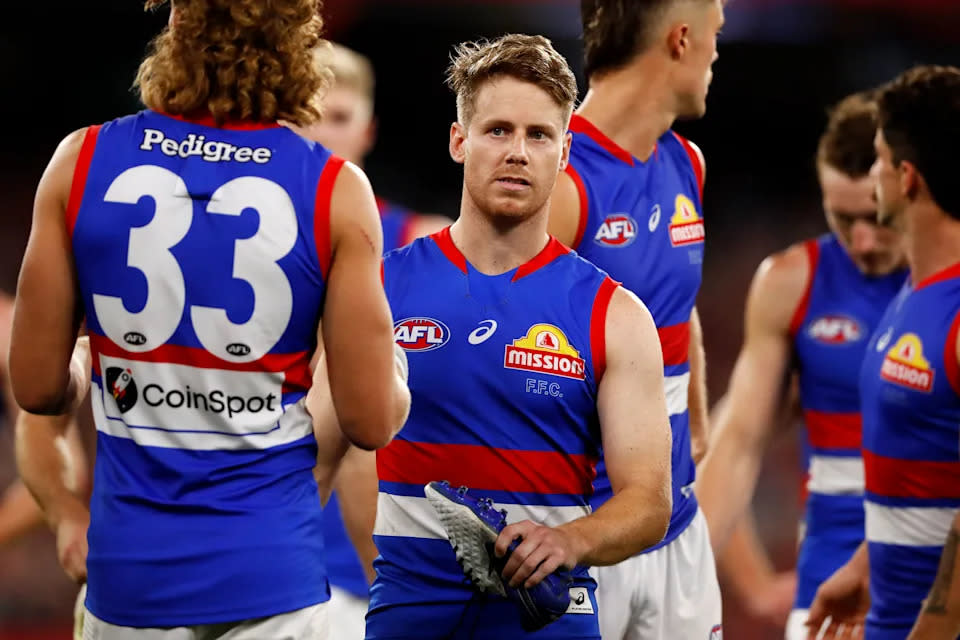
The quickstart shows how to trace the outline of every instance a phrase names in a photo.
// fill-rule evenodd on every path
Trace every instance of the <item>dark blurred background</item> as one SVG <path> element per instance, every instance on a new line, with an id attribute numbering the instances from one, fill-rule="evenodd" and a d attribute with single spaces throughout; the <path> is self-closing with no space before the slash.
<path id="1" fill-rule="evenodd" d="M 960 0 L 730 0 L 705 119 L 676 126 L 704 150 L 708 164 L 705 206 L 708 234 L 704 284 L 698 303 L 704 323 L 711 397 L 721 396 L 741 338 L 741 310 L 751 275 L 763 256 L 825 229 L 812 159 L 827 107 L 849 92 L 873 86 L 918 63 L 960 64 Z M 583 87 L 578 0 L 325 0 L 329 37 L 370 56 L 376 68 L 379 141 L 366 167 L 378 193 L 424 211 L 456 216 L 460 187 L 460 169 L 446 155 L 448 131 L 455 105 L 442 80 L 452 44 L 513 31 L 546 34 L 570 61 Z M 7 123 L 0 149 L 0 288 L 12 292 L 29 227 L 32 196 L 45 164 L 60 139 L 74 129 L 140 109 L 131 84 L 147 42 L 166 23 L 166 10 L 148 15 L 137 0 L 94 2 L 6 3 L 0 25 L 0 120 Z M 42 530 L 0 551 L 0 639 L 66 638 L 75 589 L 58 568 L 52 536 Z M 755 502 L 760 530 L 779 568 L 791 567 L 800 511 L 797 431 L 786 430 L 773 446 Z M 750 619 L 733 596 L 726 600 L 726 637 L 753 640 L 783 637 L 774 630 Z M 11 429 L 0 427 L 0 489 L 14 476 Z"/>

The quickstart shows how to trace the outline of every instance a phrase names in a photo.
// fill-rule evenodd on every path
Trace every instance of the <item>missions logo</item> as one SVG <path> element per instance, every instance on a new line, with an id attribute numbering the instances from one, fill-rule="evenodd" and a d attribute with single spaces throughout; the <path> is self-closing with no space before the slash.
<path id="1" fill-rule="evenodd" d="M 887 381 L 914 390 L 928 393 L 932 391 L 935 372 L 924 357 L 922 344 L 918 336 L 912 333 L 908 333 L 901 336 L 894 345 L 888 350 L 881 369 L 881 377 Z"/>
<path id="2" fill-rule="evenodd" d="M 675 210 L 669 226 L 669 232 L 671 243 L 674 247 L 702 243 L 705 237 L 705 230 L 703 221 L 699 216 L 693 203 L 688 197 L 682 194 L 677 194 L 675 201 Z"/>
<path id="3" fill-rule="evenodd" d="M 578 352 L 568 341 L 564 333 L 553 325 L 540 323 L 532 326 L 524 337 L 514 340 L 512 345 L 505 346 L 504 368 L 506 368 L 552 375 L 579 380 L 585 380 L 585 364 Z"/>

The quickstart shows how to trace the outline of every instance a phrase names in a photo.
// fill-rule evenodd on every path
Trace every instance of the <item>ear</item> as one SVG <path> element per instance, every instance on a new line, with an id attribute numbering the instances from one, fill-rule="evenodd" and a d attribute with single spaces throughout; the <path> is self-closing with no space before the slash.
<path id="1" fill-rule="evenodd" d="M 369 154 L 375 144 L 378 127 L 378 121 L 375 116 L 371 118 L 364 134 L 364 144 L 362 152 L 362 155 L 365 156 Z"/>
<path id="2" fill-rule="evenodd" d="M 667 44 L 669 53 L 672 59 L 677 59 L 682 58 L 686 53 L 689 48 L 690 26 L 688 23 L 682 22 L 674 25 L 667 34 Z"/>
<path id="3" fill-rule="evenodd" d="M 560 160 L 559 171 L 563 172 L 569 164 L 569 158 L 572 140 L 572 134 L 568 131 L 564 134 L 563 141 L 563 146 L 561 158 Z"/>
<path id="4" fill-rule="evenodd" d="M 914 200 L 922 186 L 922 177 L 911 162 L 903 160 L 898 168 L 899 172 L 901 193 L 909 200 Z"/>
<path id="5" fill-rule="evenodd" d="M 464 164 L 466 156 L 466 152 L 465 145 L 467 137 L 466 129 L 458 122 L 454 122 L 451 126 L 450 132 L 449 151 L 452 159 L 459 164 Z"/>

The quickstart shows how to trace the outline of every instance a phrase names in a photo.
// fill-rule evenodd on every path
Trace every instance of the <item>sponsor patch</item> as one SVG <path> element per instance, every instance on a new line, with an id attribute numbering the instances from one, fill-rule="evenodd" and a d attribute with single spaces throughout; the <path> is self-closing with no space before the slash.
<path id="1" fill-rule="evenodd" d="M 810 337 L 824 344 L 837 345 L 847 344 L 859 341 L 863 336 L 863 332 L 859 323 L 854 319 L 848 316 L 840 314 L 828 314 L 818 318 L 808 326 L 807 332 Z"/>
<path id="2" fill-rule="evenodd" d="M 914 390 L 928 393 L 932 391 L 935 372 L 923 355 L 923 344 L 915 333 L 905 333 L 897 341 L 887 352 L 881 367 L 881 377 L 888 382 Z"/>
<path id="3" fill-rule="evenodd" d="M 703 221 L 698 214 L 694 204 L 690 198 L 683 194 L 677 194 L 675 201 L 675 210 L 669 226 L 669 232 L 671 243 L 674 247 L 689 245 L 703 242 L 705 237 L 705 230 Z"/>
<path id="4" fill-rule="evenodd" d="M 618 248 L 627 246 L 633 243 L 637 235 L 637 225 L 635 220 L 626 213 L 615 213 L 607 216 L 596 232 L 594 239 L 596 243 L 602 246 L 614 247 Z"/>
<path id="5" fill-rule="evenodd" d="M 585 380 L 585 363 L 577 351 L 569 342 L 563 331 L 554 325 L 540 323 L 532 326 L 524 337 L 514 340 L 512 344 L 505 347 L 504 367 L 506 368 L 552 375 L 581 380 Z"/>

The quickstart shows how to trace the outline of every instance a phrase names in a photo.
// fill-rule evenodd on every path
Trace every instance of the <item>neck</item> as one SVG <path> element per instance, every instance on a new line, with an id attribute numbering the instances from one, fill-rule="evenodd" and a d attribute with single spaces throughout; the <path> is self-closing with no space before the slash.
<path id="1" fill-rule="evenodd" d="M 912 282 L 916 284 L 957 263 L 960 256 L 960 221 L 949 216 L 932 203 L 916 204 L 914 211 L 906 217 L 907 250 Z"/>
<path id="2" fill-rule="evenodd" d="M 677 116 L 676 109 L 670 97 L 669 78 L 664 67 L 644 55 L 626 67 L 590 79 L 590 88 L 577 113 L 587 119 L 617 144 L 642 161 L 646 161 L 653 152 L 656 142 L 673 124 Z"/>
<path id="3" fill-rule="evenodd" d="M 464 190 L 459 219 L 450 227 L 451 239 L 470 264 L 478 271 L 486 275 L 498 275 L 512 270 L 529 261 L 542 251 L 548 242 L 547 227 L 547 217 L 549 201 L 535 214 L 515 224 L 501 224 L 480 210 Z"/>

